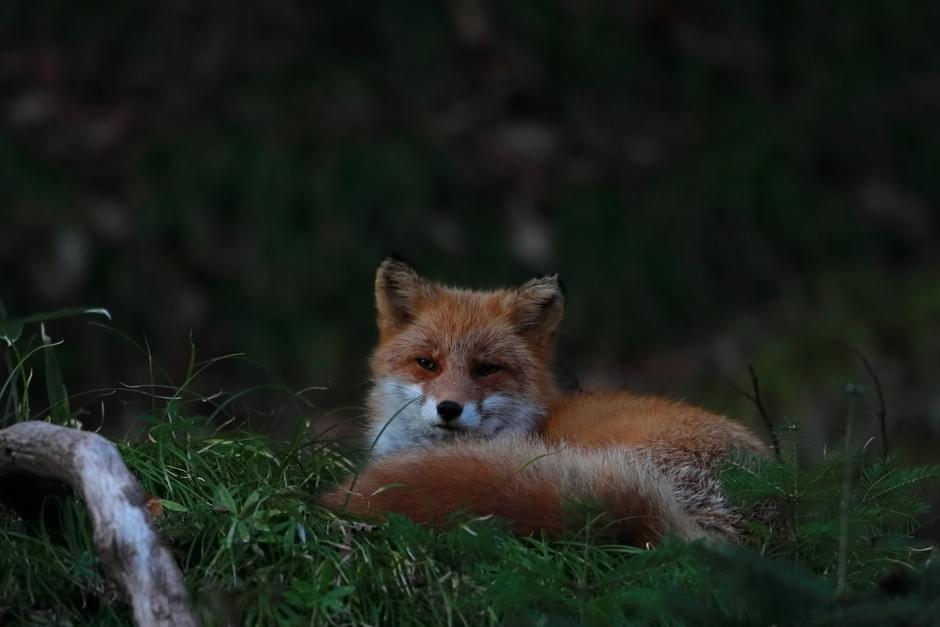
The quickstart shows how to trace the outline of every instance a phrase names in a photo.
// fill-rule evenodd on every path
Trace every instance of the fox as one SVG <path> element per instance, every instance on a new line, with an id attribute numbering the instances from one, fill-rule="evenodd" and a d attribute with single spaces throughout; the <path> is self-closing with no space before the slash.
<path id="1" fill-rule="evenodd" d="M 726 417 L 680 401 L 621 390 L 562 392 L 553 376 L 552 359 L 565 304 L 565 292 L 557 274 L 533 278 L 517 286 L 490 290 L 451 287 L 424 277 L 402 258 L 388 257 L 377 267 L 374 285 L 379 342 L 371 356 L 372 387 L 368 395 L 367 437 L 372 453 L 364 469 L 319 499 L 321 506 L 364 519 L 380 519 L 391 513 L 402 514 L 421 524 L 444 529 L 458 513 L 502 518 L 515 535 L 565 536 L 593 520 L 599 536 L 635 546 L 652 546 L 669 534 L 688 540 L 738 541 L 742 533 L 742 513 L 731 506 L 718 478 L 718 464 L 736 449 L 766 456 L 769 448 L 746 427 Z"/>

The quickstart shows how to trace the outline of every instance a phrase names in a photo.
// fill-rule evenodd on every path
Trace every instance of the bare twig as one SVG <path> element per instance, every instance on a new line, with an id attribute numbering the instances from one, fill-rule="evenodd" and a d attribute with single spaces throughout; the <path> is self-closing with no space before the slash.
<path id="1" fill-rule="evenodd" d="M 878 408 L 876 414 L 879 422 L 882 445 L 882 457 L 885 458 L 889 455 L 889 447 L 887 431 L 887 410 L 886 401 L 880 379 L 867 357 L 855 346 L 841 340 L 837 340 L 838 343 L 858 357 L 872 382 L 874 386 L 878 403 Z"/>
<path id="2" fill-rule="evenodd" d="M 140 627 L 194 627 L 198 625 L 191 608 L 188 593 L 177 565 L 153 528 L 141 486 L 128 470 L 113 444 L 96 434 L 35 421 L 18 423 L 0 431 L 0 475 L 27 475 L 64 482 L 82 495 L 93 525 L 95 548 L 105 572 L 119 586 L 131 605 L 135 623 Z"/>
<path id="3" fill-rule="evenodd" d="M 758 377 L 752 364 L 748 362 L 748 369 L 751 381 L 753 393 L 744 390 L 733 383 L 728 382 L 732 387 L 755 405 L 771 439 L 772 446 L 776 456 L 779 460 L 781 455 L 779 440 L 774 428 L 773 422 L 764 403 Z"/>

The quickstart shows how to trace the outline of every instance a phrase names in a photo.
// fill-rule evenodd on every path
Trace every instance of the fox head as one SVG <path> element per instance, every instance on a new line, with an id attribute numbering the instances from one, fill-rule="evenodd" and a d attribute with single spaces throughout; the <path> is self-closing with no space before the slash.
<path id="1" fill-rule="evenodd" d="M 549 404 L 557 394 L 550 367 L 554 339 L 563 316 L 564 296 L 557 276 L 535 278 L 517 287 L 483 291 L 447 287 L 424 278 L 405 262 L 388 258 L 379 265 L 374 281 L 380 343 L 370 359 L 374 385 L 369 397 L 370 431 L 375 453 L 382 454 L 404 447 L 446 441 L 459 436 L 485 438 L 503 432 L 528 432 L 536 430 L 547 413 Z"/>

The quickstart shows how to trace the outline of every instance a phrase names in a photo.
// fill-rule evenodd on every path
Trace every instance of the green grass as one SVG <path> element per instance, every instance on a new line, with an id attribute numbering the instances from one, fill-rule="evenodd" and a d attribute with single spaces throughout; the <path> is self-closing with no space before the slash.
<path id="1" fill-rule="evenodd" d="M 929 595 L 940 591 L 940 569 L 903 534 L 911 522 L 893 523 L 887 513 L 875 514 L 853 533 L 848 593 L 836 595 L 838 517 L 817 518 L 833 503 L 813 501 L 826 491 L 808 487 L 841 467 L 803 470 L 807 495 L 800 499 L 798 537 L 755 532 L 751 547 L 732 549 L 669 541 L 653 550 L 613 545 L 593 545 L 585 535 L 564 542 L 513 538 L 497 520 L 471 519 L 444 533 L 426 529 L 398 517 L 376 527 L 344 519 L 317 507 L 312 496 L 350 471 L 348 460 L 312 437 L 276 446 L 253 435 L 216 435 L 202 420 L 153 421 L 143 442 L 120 446 L 126 460 L 147 490 L 165 500 L 158 527 L 180 562 L 205 624 L 582 624 L 702 624 L 702 620 L 731 624 L 788 624 L 825 623 L 853 616 L 853 624 L 889 624 L 922 616 L 940 617 L 940 604 Z M 5 620 L 13 624 L 128 624 L 128 615 L 95 568 L 87 520 L 80 506 L 69 499 L 60 512 L 61 525 L 51 534 L 30 532 L 21 521 L 6 515 L 0 523 Z M 752 494 L 795 468 L 783 463 L 760 473 L 761 481 L 749 484 Z M 911 591 L 905 596 L 891 595 L 878 587 L 888 574 L 903 577 Z M 891 480 L 898 492 L 905 481 Z"/>
<path id="2" fill-rule="evenodd" d="M 433 531 L 396 516 L 378 526 L 350 520 L 317 507 L 316 494 L 355 470 L 355 461 L 321 436 L 302 427 L 293 439 L 279 441 L 220 428 L 205 415 L 192 415 L 189 390 L 200 369 L 193 358 L 185 384 L 151 398 L 133 441 L 119 444 L 126 463 L 164 508 L 156 526 L 178 559 L 204 624 L 295 625 L 345 624 L 446 625 L 602 625 L 935 624 L 940 618 L 940 565 L 934 552 L 910 537 L 925 509 L 916 492 L 917 485 L 939 475 L 935 467 L 902 468 L 870 451 L 830 456 L 820 465 L 801 466 L 787 436 L 781 460 L 732 460 L 725 470 L 725 482 L 742 507 L 771 503 L 776 515 L 769 524 L 754 523 L 746 547 L 723 547 L 667 541 L 652 549 L 593 543 L 590 527 L 566 541 L 512 537 L 498 519 L 462 518 L 448 532 Z M 77 500 L 61 496 L 46 503 L 56 513 L 38 525 L 0 509 L 0 625 L 127 625 L 129 611 L 96 567 L 87 516 Z M 23 351 L 4 394 L 19 390 L 9 420 L 19 419 L 31 380 L 28 366 L 41 358 Z M 47 342 L 42 366 L 53 368 L 55 346 Z M 57 408 L 64 386 L 50 389 L 50 405 Z"/>

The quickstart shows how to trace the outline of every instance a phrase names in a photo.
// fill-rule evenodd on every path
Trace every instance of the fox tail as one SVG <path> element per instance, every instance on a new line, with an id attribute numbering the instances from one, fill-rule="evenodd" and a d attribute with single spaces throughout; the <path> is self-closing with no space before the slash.
<path id="1" fill-rule="evenodd" d="M 525 535 L 542 532 L 551 538 L 582 529 L 592 529 L 595 536 L 637 546 L 654 545 L 666 534 L 689 540 L 700 538 L 733 539 L 738 535 L 738 518 L 728 504 L 713 471 L 715 459 L 664 445 L 636 447 L 580 448 L 562 443 L 556 446 L 532 438 L 522 436 L 413 449 L 380 457 L 339 488 L 320 498 L 320 505 L 363 518 L 381 518 L 389 512 L 401 513 L 419 523 L 441 528 L 453 523 L 454 513 L 462 512 L 480 516 L 494 515 L 506 520 L 514 534 Z"/>

